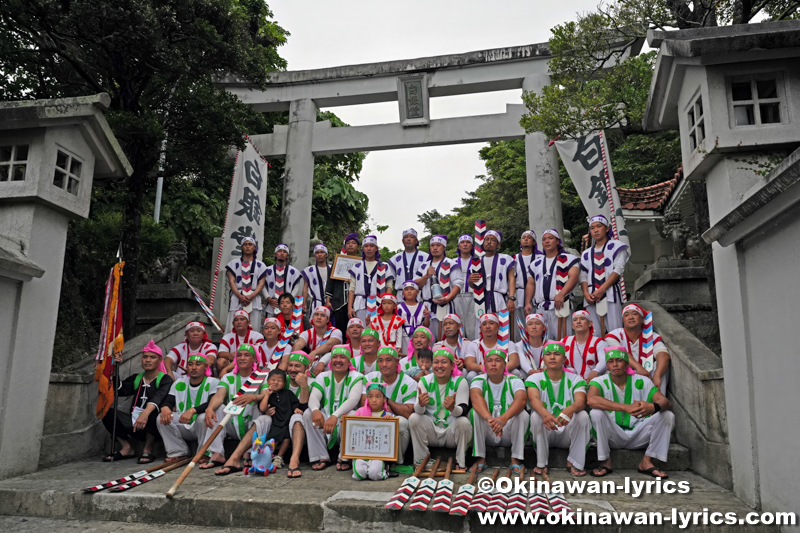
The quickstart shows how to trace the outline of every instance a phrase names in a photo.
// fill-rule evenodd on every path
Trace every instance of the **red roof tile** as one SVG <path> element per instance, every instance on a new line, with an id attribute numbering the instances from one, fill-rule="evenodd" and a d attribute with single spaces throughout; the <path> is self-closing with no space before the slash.
<path id="1" fill-rule="evenodd" d="M 666 204 L 672 192 L 676 188 L 678 181 L 676 177 L 667 181 L 646 187 L 629 189 L 623 188 L 618 188 L 618 192 L 622 208 L 630 210 L 657 210 L 663 208 Z"/>

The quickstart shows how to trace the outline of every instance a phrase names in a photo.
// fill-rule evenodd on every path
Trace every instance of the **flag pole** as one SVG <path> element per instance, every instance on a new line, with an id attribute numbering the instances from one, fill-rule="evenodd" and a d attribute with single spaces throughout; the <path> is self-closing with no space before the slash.
<path id="1" fill-rule="evenodd" d="M 108 351 L 112 353 L 111 361 L 113 369 L 112 385 L 114 397 L 113 406 L 113 415 L 111 447 L 111 460 L 113 463 L 116 453 L 116 440 L 119 394 L 118 395 L 119 377 L 119 366 L 116 361 L 116 350 L 115 352 L 116 343 L 113 336 L 111 341 L 108 346 Z M 118 263 L 113 268 L 118 270 L 118 276 L 114 276 L 114 291 L 119 299 L 119 280 L 122 274 L 122 243 L 120 243 L 117 254 Z M 117 324 L 117 309 L 120 308 L 118 303 L 112 311 L 113 315 L 113 324 Z M 114 336 L 115 326 L 110 331 L 110 335 Z"/>

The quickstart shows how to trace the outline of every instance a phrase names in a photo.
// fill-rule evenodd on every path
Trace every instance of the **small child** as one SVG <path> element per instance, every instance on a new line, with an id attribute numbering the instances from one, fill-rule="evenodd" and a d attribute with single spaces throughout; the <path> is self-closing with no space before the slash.
<path id="1" fill-rule="evenodd" d="M 383 418 L 389 418 L 394 416 L 388 409 L 386 402 L 386 389 L 384 384 L 380 383 L 369 383 L 366 389 L 367 400 L 364 406 L 355 411 L 355 416 L 367 416 Z M 376 460 L 356 459 L 353 465 L 353 479 L 360 480 L 384 480 L 390 477 L 395 477 L 397 474 L 392 475 L 384 460 Z"/>
<path id="2" fill-rule="evenodd" d="M 430 327 L 431 318 L 428 304 L 418 302 L 418 297 L 420 290 L 418 285 L 414 280 L 409 280 L 403 283 L 402 289 L 403 301 L 399 303 L 397 310 L 397 314 L 405 320 L 404 329 L 406 338 L 410 339 L 414 331 L 420 326 Z"/>
<path id="3" fill-rule="evenodd" d="M 417 366 L 413 366 L 404 372 L 410 377 L 418 379 L 429 374 L 432 363 L 433 352 L 428 348 L 423 348 L 415 352 Z"/>
<path id="4" fill-rule="evenodd" d="M 290 418 L 296 413 L 302 414 L 308 404 L 302 404 L 293 392 L 285 388 L 287 381 L 287 373 L 277 367 L 268 374 L 266 394 L 260 402 L 259 409 L 264 413 L 272 417 L 272 422 L 266 440 L 273 439 L 279 444 L 279 448 L 273 459 L 273 463 L 279 469 L 283 464 L 283 458 L 287 451 L 291 442 L 291 435 L 289 429 Z"/>
<path id="5" fill-rule="evenodd" d="M 396 314 L 397 301 L 394 295 L 386 294 L 381 297 L 381 303 L 378 316 L 373 317 L 370 323 L 370 327 L 378 331 L 380 335 L 380 341 L 381 345 L 395 347 L 399 352 L 403 352 L 404 332 L 403 327 L 405 323 L 404 319 Z"/>

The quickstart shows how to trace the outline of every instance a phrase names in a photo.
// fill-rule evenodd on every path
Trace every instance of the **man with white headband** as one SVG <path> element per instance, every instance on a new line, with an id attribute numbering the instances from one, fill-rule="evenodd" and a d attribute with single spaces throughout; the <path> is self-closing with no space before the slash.
<path id="1" fill-rule="evenodd" d="M 526 316 L 525 323 L 525 338 L 516 345 L 519 358 L 519 368 L 512 372 L 524 380 L 529 376 L 543 371 L 542 358 L 542 352 L 547 336 L 548 323 L 542 314 L 534 313 Z"/>
<path id="2" fill-rule="evenodd" d="M 419 244 L 417 231 L 412 228 L 402 231 L 402 242 L 405 249 L 391 258 L 389 262 L 393 267 L 395 271 L 395 287 L 401 287 L 405 281 L 417 279 L 417 273 L 423 265 L 429 261 L 429 255 L 423 251 L 419 251 Z"/>
<path id="3" fill-rule="evenodd" d="M 574 334 L 563 339 L 566 351 L 565 367 L 572 369 L 574 373 L 584 378 L 587 383 L 599 375 L 605 374 L 606 370 L 604 354 L 608 344 L 603 339 L 593 335 L 593 328 L 590 314 L 584 310 L 577 310 L 572 315 L 572 327 Z"/>
<path id="4" fill-rule="evenodd" d="M 354 266 L 350 271 L 350 291 L 349 295 L 348 312 L 350 318 L 357 317 L 361 319 L 363 323 L 368 324 L 369 320 L 367 309 L 367 297 L 372 296 L 382 296 L 377 285 L 378 277 L 378 266 L 386 265 L 384 285 L 384 292 L 390 294 L 394 286 L 395 271 L 391 263 L 381 262 L 377 239 L 373 234 L 364 238 L 362 246 L 362 261 Z"/>
<path id="5" fill-rule="evenodd" d="M 545 316 L 549 325 L 548 336 L 551 340 L 557 340 L 558 332 L 559 318 L 556 314 L 556 310 L 571 306 L 571 295 L 572 291 L 579 281 L 580 275 L 579 258 L 565 252 L 562 243 L 559 233 L 554 228 L 544 232 L 542 238 L 543 254 L 535 258 L 528 271 L 529 276 L 526 287 L 526 301 L 533 301 L 536 307 L 535 311 Z M 562 332 L 562 336 L 571 334 L 571 324 L 566 322 L 566 331 Z M 529 302 L 526 306 L 526 312 L 530 313 L 534 312 L 534 307 Z"/>
<path id="6" fill-rule="evenodd" d="M 445 316 L 442 322 L 443 339 L 434 345 L 433 350 L 440 348 L 445 348 L 451 351 L 455 356 L 455 362 L 458 370 L 463 372 L 465 367 L 465 362 L 464 358 L 470 341 L 462 337 L 461 330 L 462 320 L 458 315 L 453 313 Z"/>
<path id="7" fill-rule="evenodd" d="M 261 294 L 266 282 L 266 265 L 258 259 L 258 250 L 255 238 L 251 236 L 241 237 L 240 244 L 241 256 L 233 259 L 226 265 L 226 276 L 230 290 L 230 302 L 226 322 L 225 332 L 231 331 L 233 312 L 242 309 L 246 310 L 256 324 L 260 323 L 263 311 Z"/>
<path id="8" fill-rule="evenodd" d="M 465 368 L 467 372 L 467 378 L 470 382 L 479 375 L 485 373 L 484 362 L 485 364 L 485 355 L 492 349 L 499 348 L 497 335 L 499 327 L 499 320 L 496 314 L 488 313 L 480 317 L 480 338 L 470 343 L 465 352 Z M 515 343 L 509 342 L 506 362 L 506 366 L 509 372 L 519 367 L 520 362 Z"/>
<path id="9" fill-rule="evenodd" d="M 470 417 L 474 430 L 473 454 L 476 458 L 476 468 L 479 473 L 487 468 L 485 462 L 487 445 L 511 448 L 511 460 L 512 476 L 518 475 L 524 456 L 525 435 L 528 427 L 525 385 L 516 375 L 506 374 L 506 352 L 499 349 L 490 349 L 484 357 L 486 372 L 473 379 L 470 385 L 470 395 L 472 406 Z"/>
<path id="10" fill-rule="evenodd" d="M 422 300 L 429 306 L 431 317 L 430 328 L 435 338 L 440 338 L 440 322 L 438 316 L 455 312 L 454 302 L 464 285 L 464 278 L 461 271 L 455 261 L 445 257 L 447 242 L 447 235 L 433 235 L 430 241 L 430 259 L 420 269 L 417 273 L 416 283 L 422 288 Z M 438 295 L 434 300 L 434 291 Z"/>
<path id="11" fill-rule="evenodd" d="M 621 308 L 624 301 L 619 282 L 630 256 L 628 245 L 618 240 L 614 239 L 607 218 L 602 215 L 597 215 L 590 218 L 589 231 L 595 245 L 582 253 L 581 260 L 580 282 L 584 295 L 584 306 L 591 316 L 594 328 L 598 335 L 605 335 L 605 333 L 622 327 Z M 605 320 L 606 331 L 602 331 L 600 318 L 596 312 L 596 304 L 605 298 L 607 302 L 608 310 Z"/>
<path id="12" fill-rule="evenodd" d="M 250 318 L 247 312 L 242 309 L 233 313 L 233 317 L 232 331 L 223 336 L 220 342 L 218 352 L 218 357 L 216 362 L 218 374 L 220 377 L 234 369 L 236 348 L 243 344 L 249 344 L 254 346 L 257 350 L 265 338 L 251 327 Z"/>
<path id="13" fill-rule="evenodd" d="M 312 324 L 310 328 L 300 334 L 293 348 L 294 351 L 307 351 L 312 365 L 315 365 L 317 360 L 331 351 L 334 346 L 342 343 L 342 334 L 340 330 L 331 326 L 329 321 L 330 315 L 330 311 L 327 307 L 319 306 L 314 311 L 312 315 Z"/>
<path id="14" fill-rule="evenodd" d="M 455 269 L 460 270 L 462 279 L 464 280 L 463 289 L 459 293 L 454 302 L 454 313 L 461 317 L 462 323 L 464 327 L 466 339 L 472 340 L 476 338 L 476 323 L 474 297 L 473 291 L 468 281 L 469 275 L 469 270 L 474 251 L 473 236 L 465 234 L 459 237 L 458 246 L 458 255 L 454 261 Z"/>
<path id="15" fill-rule="evenodd" d="M 526 306 L 532 302 L 526 298 L 525 292 L 528 280 L 529 274 L 528 270 L 534 258 L 540 254 L 537 245 L 536 233 L 532 230 L 527 230 L 522 233 L 520 240 L 520 252 L 514 256 L 516 262 L 515 269 L 516 293 L 516 302 L 515 317 L 523 317 L 530 313 L 526 310 Z M 516 342 L 520 341 L 518 329 L 512 325 L 511 329 L 512 339 Z"/>
<path id="16" fill-rule="evenodd" d="M 218 354 L 216 346 L 208 338 L 204 323 L 197 321 L 190 321 L 185 328 L 185 341 L 173 347 L 164 360 L 164 364 L 168 375 L 174 379 L 178 379 L 186 375 L 186 371 L 188 359 L 190 353 L 200 353 L 204 355 L 209 362 L 210 367 L 214 365 Z M 233 312 L 228 315 L 233 319 Z"/>
<path id="17" fill-rule="evenodd" d="M 420 293 L 419 285 L 413 280 L 407 280 L 402 285 L 402 291 L 395 311 L 398 317 L 403 318 L 403 332 L 406 339 L 411 337 L 416 328 L 420 326 L 430 327 L 432 320 L 429 304 L 424 301 L 420 302 L 418 297 Z"/>
<path id="18" fill-rule="evenodd" d="M 588 402 L 593 428 L 596 433 L 597 455 L 602 464 L 591 473 L 596 477 L 602 477 L 612 472 L 610 449 L 637 449 L 648 446 L 637 470 L 652 477 L 668 478 L 666 472 L 654 465 L 652 458 L 667 462 L 670 438 L 675 421 L 671 403 L 657 388 L 648 377 L 628 373 L 629 354 L 623 346 L 610 346 L 605 355 L 608 374 L 596 378 L 589 383 Z"/>
<path id="19" fill-rule="evenodd" d="M 274 256 L 275 260 L 275 264 L 266 268 L 266 284 L 261 294 L 267 299 L 268 306 L 266 311 L 268 316 L 275 316 L 278 312 L 278 298 L 281 294 L 290 293 L 295 296 L 299 296 L 303 286 L 302 282 L 303 277 L 300 271 L 289 264 L 290 249 L 286 244 L 280 244 L 276 246 Z"/>
<path id="20" fill-rule="evenodd" d="M 644 352 L 644 344 L 643 325 L 645 310 L 636 303 L 627 305 L 622 309 L 622 314 L 624 327 L 612 331 L 605 337 L 606 343 L 624 346 L 631 357 L 629 363 L 630 367 L 639 374 L 650 378 L 662 394 L 666 395 L 669 378 L 670 355 L 667 348 L 660 335 L 653 332 L 653 344 L 652 351 L 648 354 Z M 652 370 L 648 371 L 645 365 L 650 366 L 652 363 Z M 646 362 L 648 357 L 652 357 L 651 362 Z"/>
<path id="21" fill-rule="evenodd" d="M 400 355 L 394 347 L 384 346 L 377 351 L 377 363 L 378 369 L 366 374 L 366 383 L 383 383 L 386 389 L 387 404 L 392 413 L 399 418 L 399 438 L 400 450 L 398 464 L 404 464 L 403 458 L 410 442 L 409 417 L 413 414 L 417 393 L 417 382 L 403 372 L 398 370 Z M 362 403 L 366 402 L 366 391 L 362 396 Z M 354 366 L 358 367 L 354 360 Z"/>
<path id="22" fill-rule="evenodd" d="M 536 476 L 548 471 L 549 447 L 568 448 L 567 467 L 572 476 L 581 477 L 586 475 L 585 466 L 586 449 L 589 443 L 591 426 L 590 418 L 586 411 L 586 383 L 582 377 L 564 370 L 566 355 L 565 347 L 562 342 L 548 341 L 543 350 L 544 371 L 527 377 L 525 384 L 531 407 L 530 429 L 537 456 L 537 467 L 533 470 Z"/>
<path id="23" fill-rule="evenodd" d="M 311 317 L 311 311 L 317 307 L 326 305 L 325 292 L 325 288 L 331 271 L 331 267 L 328 263 L 328 248 L 323 244 L 318 244 L 314 246 L 313 253 L 315 260 L 315 264 L 308 267 L 301 271 L 304 280 L 304 284 L 302 294 L 307 311 L 309 321 Z"/>
<path id="24" fill-rule="evenodd" d="M 276 317 L 270 317 L 265 319 L 262 331 L 264 340 L 258 347 L 258 365 L 264 371 L 268 371 L 278 367 L 285 368 L 284 360 L 290 349 L 285 349 L 278 353 L 276 353 L 282 331 L 281 323 Z"/>
<path id="25" fill-rule="evenodd" d="M 483 273 L 487 313 L 496 313 L 508 309 L 512 311 L 516 308 L 516 302 L 517 298 L 515 294 L 516 282 L 515 267 L 516 263 L 512 257 L 498 252 L 502 237 L 499 231 L 489 229 L 484 236 L 484 247 L 485 255 L 482 261 L 481 268 Z M 480 281 L 481 274 L 470 274 L 469 283 L 473 284 Z M 480 329 L 480 323 L 476 323 L 476 328 Z"/>

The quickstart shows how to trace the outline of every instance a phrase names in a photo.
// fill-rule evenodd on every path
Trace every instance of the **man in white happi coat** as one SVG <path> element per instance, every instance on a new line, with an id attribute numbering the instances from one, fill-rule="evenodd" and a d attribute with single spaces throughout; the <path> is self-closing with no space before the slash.
<path id="1" fill-rule="evenodd" d="M 447 242 L 447 235 L 433 235 L 430 241 L 430 258 L 416 274 L 416 283 L 421 287 L 422 301 L 429 306 L 431 322 L 430 327 L 434 338 L 441 339 L 440 322 L 438 316 L 456 312 L 454 303 L 464 286 L 464 278 L 460 269 L 454 260 L 445 257 Z M 434 290 L 438 297 L 434 300 Z"/>
<path id="2" fill-rule="evenodd" d="M 264 340 L 262 334 L 252 328 L 249 315 L 245 310 L 239 310 L 234 312 L 232 327 L 232 331 L 223 336 L 220 342 L 216 363 L 219 377 L 232 371 L 235 365 L 235 355 L 237 347 L 243 344 L 248 344 L 253 345 L 257 349 Z"/>
<path id="3" fill-rule="evenodd" d="M 204 416 L 210 397 L 217 391 L 219 379 L 205 375 L 209 366 L 206 357 L 200 353 L 191 353 L 188 358 L 186 375 L 173 382 L 166 400 L 162 403 L 158 429 L 166 450 L 167 463 L 176 461 L 189 456 L 188 440 L 202 445 L 207 432 Z M 221 443 L 222 433 L 217 438 Z"/>
<path id="4" fill-rule="evenodd" d="M 538 250 L 535 231 L 529 229 L 522 233 L 520 240 L 520 252 L 514 256 L 515 263 L 516 300 L 515 317 L 525 317 L 530 312 L 525 308 L 533 300 L 526 300 L 526 288 L 529 275 L 529 268 L 534 258 L 542 252 Z M 521 340 L 519 332 L 512 324 L 511 331 L 513 340 L 517 342 Z"/>
<path id="5" fill-rule="evenodd" d="M 458 246 L 458 255 L 453 261 L 456 269 L 461 272 L 461 277 L 464 281 L 463 288 L 453 303 L 455 312 L 461 319 L 464 326 L 466 339 L 470 340 L 474 340 L 477 336 L 474 296 L 473 291 L 468 281 L 470 273 L 470 265 L 474 250 L 474 245 L 472 236 L 464 234 L 459 237 Z"/>
<path id="6" fill-rule="evenodd" d="M 329 451 L 341 438 L 341 417 L 350 413 L 358 407 L 364 389 L 365 377 L 355 370 L 351 370 L 351 354 L 348 345 L 338 345 L 331 351 L 330 371 L 326 371 L 316 377 L 311 385 L 308 408 L 302 416 L 307 438 L 309 459 L 313 470 L 323 470 L 330 465 L 331 459 Z M 351 469 L 350 461 L 337 460 L 337 470 L 343 471 Z"/>
<path id="7" fill-rule="evenodd" d="M 525 322 L 525 338 L 516 344 L 519 362 L 519 367 L 512 372 L 524 380 L 530 375 L 543 371 L 542 362 L 542 352 L 547 339 L 547 321 L 543 314 L 536 313 L 526 315 Z"/>
<path id="8" fill-rule="evenodd" d="M 261 293 L 266 283 L 265 279 L 267 268 L 265 264 L 258 260 L 258 248 L 254 237 L 246 236 L 240 240 L 241 256 L 233 259 L 225 266 L 226 276 L 230 290 L 230 303 L 226 321 L 225 332 L 230 332 L 234 311 L 245 309 L 256 324 L 260 323 L 263 315 L 263 309 Z"/>
<path id="9" fill-rule="evenodd" d="M 277 351 L 281 334 L 281 323 L 277 318 L 273 317 L 265 318 L 262 334 L 264 338 L 263 342 L 257 347 L 258 363 L 259 367 L 264 371 L 268 371 L 279 367 L 285 370 L 284 357 L 292 347 L 288 346 L 281 351 Z"/>
<path id="10" fill-rule="evenodd" d="M 300 271 L 288 263 L 290 252 L 288 245 L 284 244 L 280 244 L 276 246 L 274 256 L 275 260 L 275 264 L 267 267 L 265 277 L 266 282 L 262 294 L 267 302 L 266 316 L 275 316 L 279 313 L 278 306 L 278 298 L 281 294 L 290 293 L 295 296 L 299 296 L 303 286 L 303 277 Z"/>
<path id="11" fill-rule="evenodd" d="M 404 250 L 392 257 L 389 261 L 395 272 L 394 287 L 402 287 L 405 281 L 417 279 L 418 272 L 422 266 L 429 262 L 429 255 L 423 251 L 419 251 L 419 244 L 417 231 L 412 228 L 402 231 L 402 239 Z"/>
<path id="12" fill-rule="evenodd" d="M 511 314 L 510 320 L 514 321 L 513 312 L 516 307 L 516 292 L 515 261 L 511 256 L 498 252 L 502 237 L 500 232 L 495 230 L 487 230 L 484 239 L 484 255 L 481 266 L 482 274 L 470 274 L 468 282 L 474 286 L 483 275 L 485 294 L 486 313 L 498 313 L 509 308 Z M 480 329 L 480 316 L 476 323 L 476 329 Z"/>
<path id="13" fill-rule="evenodd" d="M 565 252 L 562 243 L 559 233 L 553 228 L 544 232 L 542 238 L 543 254 L 536 257 L 530 267 L 526 290 L 526 300 L 532 299 L 536 307 L 535 311 L 545 316 L 548 326 L 548 338 L 552 340 L 559 340 L 559 318 L 556 313 L 566 307 L 563 311 L 568 314 L 560 320 L 564 327 L 561 336 L 571 335 L 571 324 L 569 318 L 569 310 L 571 306 L 571 292 L 580 280 L 579 258 Z M 528 303 L 525 308 L 528 313 L 534 312 L 534 306 Z"/>
<path id="14" fill-rule="evenodd" d="M 313 253 L 315 260 L 315 264 L 306 268 L 301 271 L 304 281 L 302 293 L 304 300 L 304 304 L 308 319 L 311 320 L 311 312 L 318 307 L 326 305 L 325 289 L 331 272 L 331 265 L 328 264 L 328 248 L 323 244 L 318 244 L 314 246 Z"/>
<path id="15" fill-rule="evenodd" d="M 295 343 L 293 349 L 296 351 L 304 350 L 308 353 L 312 366 L 316 366 L 317 361 L 326 354 L 330 353 L 334 346 L 339 345 L 342 341 L 342 331 L 330 325 L 330 311 L 327 307 L 319 306 L 314 311 L 312 315 L 312 323 L 310 328 L 302 332 Z"/>
<path id="16" fill-rule="evenodd" d="M 653 346 L 649 355 L 645 353 L 643 329 L 644 316 L 646 312 L 639 304 L 628 304 L 623 309 L 623 321 L 624 327 L 610 331 L 605 338 L 606 344 L 617 344 L 623 346 L 631 356 L 629 364 L 637 374 L 648 376 L 653 382 L 662 394 L 666 395 L 669 378 L 670 355 L 662 338 L 653 331 Z M 649 357 L 650 361 L 645 360 Z M 652 369 L 648 370 L 652 365 Z"/>
<path id="17" fill-rule="evenodd" d="M 653 477 L 668 478 L 666 472 L 653 463 L 653 458 L 666 463 L 669 447 L 670 437 L 675 421 L 670 402 L 658 389 L 648 377 L 628 373 L 628 363 L 631 358 L 623 346 L 610 346 L 605 355 L 608 374 L 593 379 L 589 386 L 588 399 L 593 427 L 596 433 L 597 455 L 602 464 L 591 473 L 596 477 L 602 477 L 613 471 L 609 449 L 637 449 L 647 447 L 638 468 L 639 472 Z"/>
<path id="18" fill-rule="evenodd" d="M 463 376 L 453 377 L 453 371 L 455 367 L 454 356 L 448 349 L 440 348 L 433 353 L 432 373 L 422 377 L 418 382 L 417 397 L 414 406 L 414 413 L 410 416 L 409 421 L 415 463 L 420 463 L 429 453 L 429 445 L 451 448 L 456 448 L 456 461 L 458 469 L 464 469 L 466 465 L 466 450 L 472 437 L 472 428 L 467 415 L 469 411 L 469 391 L 467 381 Z"/>
<path id="19" fill-rule="evenodd" d="M 562 339 L 566 349 L 566 367 L 570 368 L 578 375 L 582 377 L 587 383 L 599 375 L 603 374 L 607 371 L 604 356 L 607 344 L 603 339 L 593 335 L 593 328 L 590 314 L 584 310 L 576 310 L 572 316 L 572 327 L 574 335 Z"/>
<path id="20" fill-rule="evenodd" d="M 630 257 L 628 246 L 621 241 L 614 239 L 607 218 L 602 215 L 591 216 L 589 231 L 594 242 L 594 246 L 584 251 L 581 257 L 581 266 L 580 281 L 584 295 L 584 306 L 591 316 L 595 331 L 599 337 L 608 332 L 622 327 L 621 310 L 625 299 L 619 282 L 623 274 L 625 266 Z M 605 318 L 605 332 L 601 327 L 601 321 L 596 311 L 596 305 L 605 298 L 607 302 L 607 314 Z"/>
<path id="21" fill-rule="evenodd" d="M 485 357 L 489 350 L 496 348 L 502 348 L 498 342 L 499 319 L 495 313 L 486 313 L 480 319 L 480 338 L 470 343 L 465 352 L 465 365 L 467 379 L 471 382 L 476 376 L 485 373 L 484 365 Z M 510 372 L 519 367 L 520 361 L 515 344 L 509 341 L 507 351 L 506 366 Z"/>
<path id="22" fill-rule="evenodd" d="M 537 455 L 537 466 L 533 472 L 537 475 L 548 471 L 549 447 L 568 448 L 567 468 L 573 476 L 581 477 L 586 475 L 585 466 L 586 449 L 589 443 L 591 426 L 590 418 L 586 410 L 586 383 L 581 376 L 564 370 L 566 351 L 562 342 L 548 341 L 543 352 L 545 371 L 528 376 L 525 382 L 531 407 L 530 428 Z"/>
<path id="23" fill-rule="evenodd" d="M 416 400 L 418 386 L 416 381 L 402 371 L 398 372 L 398 363 L 400 356 L 395 348 L 388 346 L 382 346 L 377 353 L 377 360 L 378 370 L 366 374 L 366 383 L 383 383 L 386 389 L 386 402 L 390 410 L 399 420 L 399 464 L 404 464 L 404 455 L 410 443 L 409 418 L 414 411 L 414 404 Z M 362 398 L 362 403 L 366 403 L 366 388 Z"/>
<path id="24" fill-rule="evenodd" d="M 361 319 L 364 324 L 369 324 L 370 320 L 367 308 L 367 298 L 371 296 L 380 297 L 378 284 L 378 267 L 385 265 L 384 294 L 390 293 L 394 286 L 395 272 L 391 262 L 384 263 L 380 259 L 380 255 L 376 236 L 370 235 L 364 238 L 362 246 L 362 261 L 350 269 L 350 291 L 348 295 L 348 314 L 350 318 L 357 317 Z"/>
<path id="25" fill-rule="evenodd" d="M 209 365 L 214 366 L 218 354 L 216 346 L 208 338 L 204 323 L 197 321 L 190 321 L 185 328 L 185 341 L 173 347 L 164 360 L 164 364 L 168 374 L 173 380 L 178 379 L 186 375 L 186 368 L 189 354 L 198 352 L 203 354 L 209 362 Z"/>
<path id="26" fill-rule="evenodd" d="M 511 448 L 511 466 L 514 474 L 518 474 L 524 457 L 525 437 L 528 425 L 525 386 L 517 376 L 506 373 L 506 353 L 499 349 L 491 349 L 486 353 L 485 360 L 486 373 L 477 376 L 470 384 L 470 395 L 472 406 L 470 417 L 474 431 L 473 454 L 476 458 L 478 472 L 485 470 L 486 445 Z"/>
<path id="27" fill-rule="evenodd" d="M 466 350 L 470 343 L 466 338 L 462 337 L 461 332 L 462 321 L 458 314 L 453 313 L 445 316 L 442 322 L 443 337 L 441 341 L 436 343 L 433 348 L 434 350 L 438 348 L 448 348 L 455 356 L 455 362 L 458 370 L 464 373 Z"/>

